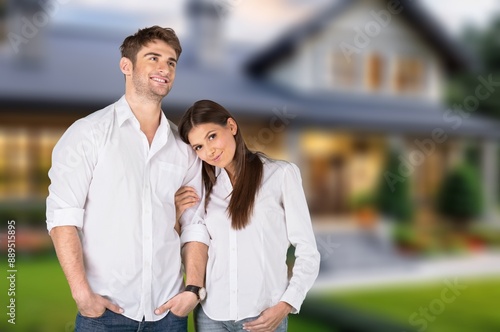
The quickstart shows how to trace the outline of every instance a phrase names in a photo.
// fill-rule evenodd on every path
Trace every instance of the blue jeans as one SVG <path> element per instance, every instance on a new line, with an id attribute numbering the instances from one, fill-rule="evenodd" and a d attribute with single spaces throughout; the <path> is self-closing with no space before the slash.
<path id="1" fill-rule="evenodd" d="M 136 321 L 119 314 L 117 314 L 107 309 L 101 317 L 94 318 L 83 317 L 79 312 L 77 315 L 75 327 L 75 332 L 136 332 L 142 331 L 145 332 L 161 332 L 165 331 L 182 332 L 187 332 L 187 317 L 179 317 L 170 312 L 162 319 L 158 321 Z"/>
<path id="2" fill-rule="evenodd" d="M 239 331 L 246 332 L 243 328 L 243 324 L 247 322 L 252 321 L 259 317 L 255 317 L 247 318 L 242 320 L 234 321 L 218 321 L 210 319 L 204 312 L 200 304 L 194 309 L 194 324 L 197 332 L 241 332 Z M 280 324 L 275 331 L 278 332 L 286 332 L 288 324 L 288 317 L 286 317 Z"/>

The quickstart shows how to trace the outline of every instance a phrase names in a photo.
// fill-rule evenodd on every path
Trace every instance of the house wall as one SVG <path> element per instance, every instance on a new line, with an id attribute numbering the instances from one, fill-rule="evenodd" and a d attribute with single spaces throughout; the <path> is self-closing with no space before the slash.
<path id="1" fill-rule="evenodd" d="M 322 131 L 314 129 L 302 131 L 299 141 L 300 156 L 303 161 L 302 173 L 306 195 L 310 204 L 312 214 L 323 214 L 346 215 L 352 212 L 353 208 L 352 203 L 363 196 L 373 196 L 380 181 L 386 153 L 386 142 L 383 136 L 349 132 L 334 132 L 326 130 Z"/>

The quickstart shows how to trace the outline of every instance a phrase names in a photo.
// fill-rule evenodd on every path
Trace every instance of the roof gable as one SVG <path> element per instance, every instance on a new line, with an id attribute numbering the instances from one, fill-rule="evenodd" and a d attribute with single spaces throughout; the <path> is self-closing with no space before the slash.
<path id="1" fill-rule="evenodd" d="M 262 76 L 284 60 L 294 56 L 304 42 L 316 36 L 325 30 L 331 22 L 341 15 L 352 6 L 362 0 L 340 0 L 305 23 L 290 30 L 270 47 L 263 50 L 255 56 L 245 65 L 245 69 L 251 76 L 256 77 Z M 415 0 L 377 0 L 389 7 L 398 8 L 398 6 L 403 7 L 399 15 L 413 27 L 423 38 L 442 58 L 448 70 L 452 71 L 462 68 L 472 68 L 476 62 L 472 54 L 455 40 L 446 34 L 442 26 Z"/>

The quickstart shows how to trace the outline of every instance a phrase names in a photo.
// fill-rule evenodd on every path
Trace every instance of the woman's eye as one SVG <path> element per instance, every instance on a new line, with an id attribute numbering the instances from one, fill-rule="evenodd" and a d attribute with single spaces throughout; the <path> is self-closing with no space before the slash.
<path id="1" fill-rule="evenodd" d="M 201 146 L 195 146 L 194 149 L 195 151 L 199 151 L 201 148 Z"/>
<path id="2" fill-rule="evenodd" d="M 213 140 L 216 136 L 216 134 L 213 134 L 208 137 L 209 140 Z"/>

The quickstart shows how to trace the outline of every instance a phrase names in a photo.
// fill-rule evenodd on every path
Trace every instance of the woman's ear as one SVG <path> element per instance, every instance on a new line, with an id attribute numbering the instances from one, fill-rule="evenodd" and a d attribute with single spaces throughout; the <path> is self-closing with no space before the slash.
<path id="1" fill-rule="evenodd" d="M 228 118 L 227 123 L 227 127 L 228 125 L 230 129 L 233 136 L 237 134 L 238 128 L 238 126 L 235 120 L 231 118 Z"/>
<path id="2" fill-rule="evenodd" d="M 128 75 L 132 72 L 133 68 L 133 64 L 132 64 L 131 60 L 125 57 L 121 57 L 119 65 L 120 65 L 120 69 L 124 75 Z"/>

